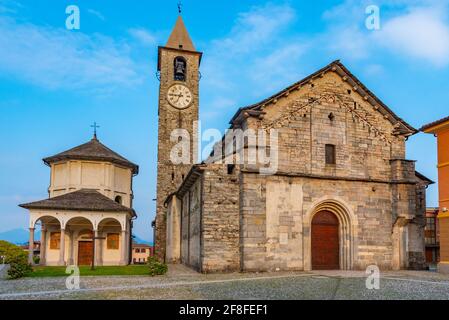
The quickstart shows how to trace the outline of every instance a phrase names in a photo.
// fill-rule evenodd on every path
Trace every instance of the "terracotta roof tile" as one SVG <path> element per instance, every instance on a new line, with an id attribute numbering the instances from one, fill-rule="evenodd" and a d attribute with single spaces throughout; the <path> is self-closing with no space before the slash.
<path id="1" fill-rule="evenodd" d="M 191 39 L 181 16 L 179 16 L 177 20 L 174 28 L 172 32 L 166 45 L 167 48 L 181 49 L 191 51 L 196 51 L 196 50 Z"/>
<path id="2" fill-rule="evenodd" d="M 435 126 L 439 125 L 445 122 L 449 122 L 449 116 L 438 120 L 425 125 L 420 128 L 420 131 L 423 131 Z"/>
<path id="3" fill-rule="evenodd" d="M 74 210 L 97 211 L 132 212 L 134 215 L 134 209 L 126 207 L 105 196 L 96 190 L 88 189 L 82 189 L 77 191 L 69 193 L 59 196 L 35 202 L 19 205 L 20 207 L 28 209 L 39 209 L 62 210 Z"/>
<path id="4" fill-rule="evenodd" d="M 113 151 L 104 145 L 97 139 L 93 138 L 92 140 L 84 144 L 71 149 L 50 157 L 43 159 L 43 160 L 48 166 L 52 163 L 57 162 L 63 160 L 86 160 L 103 161 L 115 163 L 122 166 L 132 169 L 134 174 L 138 174 L 139 169 L 138 165 L 135 164 Z"/>

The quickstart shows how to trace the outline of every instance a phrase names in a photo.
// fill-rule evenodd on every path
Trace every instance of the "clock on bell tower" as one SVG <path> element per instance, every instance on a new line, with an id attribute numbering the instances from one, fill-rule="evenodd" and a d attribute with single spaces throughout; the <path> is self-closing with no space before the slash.
<path id="1" fill-rule="evenodd" d="M 179 15 L 174 28 L 166 45 L 158 48 L 158 69 L 160 77 L 160 82 L 158 116 L 158 147 L 157 180 L 156 218 L 155 233 L 155 254 L 161 260 L 165 260 L 166 234 L 166 209 L 163 203 L 169 195 L 176 191 L 189 171 L 191 167 L 196 161 L 196 123 L 199 117 L 199 70 L 202 54 L 196 50 L 185 26 L 181 15 Z M 190 135 L 190 164 L 174 164 L 170 158 L 171 149 L 178 143 L 171 141 L 171 133 L 178 129 L 185 129 Z"/>

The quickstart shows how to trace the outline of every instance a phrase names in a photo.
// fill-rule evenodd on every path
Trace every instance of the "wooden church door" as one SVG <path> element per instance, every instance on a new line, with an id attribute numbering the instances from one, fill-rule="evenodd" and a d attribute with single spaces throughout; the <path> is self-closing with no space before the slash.
<path id="1" fill-rule="evenodd" d="M 315 215 L 312 221 L 311 243 L 312 253 L 312 270 L 336 270 L 340 269 L 339 256 L 340 256 L 339 241 L 339 222 L 337 217 L 332 213 L 328 211 L 321 211 Z"/>

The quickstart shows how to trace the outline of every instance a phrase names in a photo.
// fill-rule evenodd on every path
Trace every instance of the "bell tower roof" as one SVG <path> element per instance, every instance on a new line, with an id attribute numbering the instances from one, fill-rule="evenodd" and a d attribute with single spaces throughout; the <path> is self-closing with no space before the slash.
<path id="1" fill-rule="evenodd" d="M 167 42 L 166 47 L 175 49 L 179 49 L 189 51 L 196 51 L 196 50 L 187 30 L 184 23 L 181 15 L 179 15 L 175 25 L 171 34 Z"/>

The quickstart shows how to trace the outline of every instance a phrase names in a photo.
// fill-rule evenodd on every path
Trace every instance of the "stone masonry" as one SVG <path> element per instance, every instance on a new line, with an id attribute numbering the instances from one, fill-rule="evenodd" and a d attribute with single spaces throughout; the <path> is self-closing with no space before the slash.
<path id="1" fill-rule="evenodd" d="M 165 257 L 166 221 L 164 202 L 171 193 L 175 192 L 191 168 L 191 163 L 196 162 L 195 142 L 194 124 L 198 121 L 199 91 L 199 69 L 201 53 L 194 51 L 185 50 L 175 46 L 169 41 L 166 47 L 159 47 L 159 64 L 158 68 L 160 73 L 159 106 L 158 113 L 159 117 L 158 128 L 158 151 L 157 174 L 157 189 L 155 247 L 155 253 L 162 261 Z M 173 164 L 170 158 L 170 154 L 173 147 L 178 141 L 171 141 L 171 133 L 177 129 L 183 129 L 187 131 L 192 138 L 190 148 L 190 164 Z M 176 83 L 181 83 L 189 88 L 193 95 L 193 101 L 189 107 L 183 110 L 178 110 L 169 104 L 166 97 L 168 89 Z M 174 79 L 174 59 L 179 56 L 183 57 L 187 62 L 187 76 L 185 81 L 178 81 Z M 182 35 L 183 30 L 177 25 L 173 33 L 175 35 L 179 33 Z M 179 40 L 182 42 L 182 36 Z"/>
<path id="2" fill-rule="evenodd" d="M 170 131 L 176 128 L 186 128 L 192 136 L 196 133 L 192 124 L 198 117 L 198 70 L 201 54 L 160 47 L 161 91 L 159 115 L 158 198 L 156 244 L 159 256 L 169 261 L 182 263 L 202 272 L 295 270 L 313 270 L 312 256 L 318 253 L 313 248 L 313 218 L 324 211 L 334 215 L 338 221 L 338 266 L 343 270 L 363 269 L 374 264 L 383 269 L 419 269 L 424 267 L 425 190 L 431 181 L 415 171 L 415 162 L 405 159 L 405 140 L 418 131 L 400 118 L 357 79 L 344 65 L 337 61 L 259 103 L 240 109 L 231 120 L 231 128 L 265 133 L 269 139 L 277 130 L 278 142 L 265 148 L 259 144 L 256 149 L 271 156 L 277 154 L 276 170 L 268 175 L 261 170 L 267 166 L 260 161 L 229 164 L 222 161 L 236 158 L 237 151 L 230 155 L 221 156 L 214 153 L 202 164 L 178 166 L 172 164 L 167 156 L 173 144 L 170 140 Z M 187 84 L 195 95 L 195 105 L 182 111 L 172 109 L 165 100 L 165 94 L 172 82 L 173 61 L 180 53 L 188 59 L 189 76 Z M 331 146 L 335 152 L 335 162 L 326 161 L 326 150 Z M 245 155 L 249 154 L 250 142 L 248 138 L 240 145 Z"/>
<path id="3" fill-rule="evenodd" d="M 414 162 L 405 159 L 405 138 L 415 132 L 388 109 L 386 113 L 379 111 L 381 104 L 373 105 L 368 96 L 360 95 L 348 81 L 349 75 L 338 74 L 331 66 L 345 67 L 336 62 L 315 78 L 299 85 L 261 107 L 259 113 L 247 114 L 233 122 L 234 127 L 258 130 L 279 129 L 278 168 L 274 175 L 260 175 L 258 164 L 239 164 L 230 172 L 228 165 L 218 163 L 195 166 L 178 191 L 172 199 L 179 197 L 183 198 L 181 231 L 182 235 L 180 261 L 202 272 L 231 271 L 311 270 L 311 219 L 316 212 L 323 210 L 334 212 L 340 219 L 340 269 L 363 269 L 373 264 L 383 269 L 420 268 L 424 266 L 424 228 L 425 188 L 431 181 L 415 173 Z M 325 164 L 325 144 L 336 145 L 336 165 Z M 192 192 L 200 199 L 201 207 L 186 206 L 186 200 Z M 190 248 L 190 258 L 186 256 L 186 248 Z"/>

